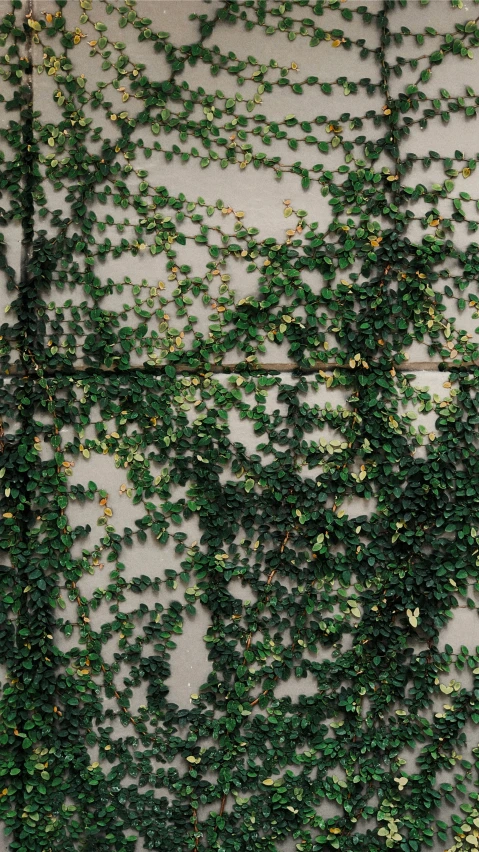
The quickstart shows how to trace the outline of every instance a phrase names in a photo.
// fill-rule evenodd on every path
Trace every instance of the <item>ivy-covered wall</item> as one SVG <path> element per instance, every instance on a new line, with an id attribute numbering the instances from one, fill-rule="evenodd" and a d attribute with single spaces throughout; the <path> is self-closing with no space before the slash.
<path id="1" fill-rule="evenodd" d="M 1 652 L 0 807 L 5 852 L 344 852 L 473 850 L 479 846 L 479 212 L 479 6 L 471 0 L 212 0 L 0 0 L 0 357 L 1 365 L 0 648 Z"/>

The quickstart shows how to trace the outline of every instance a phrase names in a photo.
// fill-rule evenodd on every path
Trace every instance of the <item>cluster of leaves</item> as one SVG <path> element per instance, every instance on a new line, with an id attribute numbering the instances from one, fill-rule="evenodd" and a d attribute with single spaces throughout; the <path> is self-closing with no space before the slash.
<path id="1" fill-rule="evenodd" d="M 425 4 L 388 0 L 370 7 L 331 0 L 222 1 L 183 21 L 197 33 L 187 45 L 157 28 L 134 1 L 54 0 L 46 10 L 14 0 L 0 22 L 1 152 L 0 267 L 6 315 L 1 331 L 0 645 L 4 667 L 0 731 L 0 813 L 13 852 L 175 850 L 234 852 L 466 849 L 479 846 L 478 792 L 479 646 L 453 648 L 446 640 L 453 621 L 476 624 L 479 586 L 479 381 L 477 332 L 479 245 L 468 238 L 479 226 L 474 185 L 479 152 L 411 154 L 419 131 L 475 119 L 479 98 L 471 85 L 462 93 L 433 88 L 440 66 L 474 60 L 479 24 L 466 18 L 460 0 L 447 6 L 447 32 L 403 26 Z M 288 181 L 277 229 L 211 195 L 211 184 L 225 169 L 238 181 Z M 228 34 L 244 29 L 289 62 L 239 55 L 228 49 Z M 406 364 L 412 346 L 445 372 L 432 393 Z M 176 702 L 184 640 L 201 673 L 190 697 Z M 363 64 L 369 76 L 332 78 L 331 68 Z M 300 116 L 301 94 L 322 104 L 320 115 Z M 206 187 L 199 199 L 185 191 L 193 177 Z M 319 76 L 300 72 L 311 49 Z M 297 111 L 277 117 L 284 95 Z M 185 193 L 172 187 L 183 168 Z M 22 259 L 14 252 L 21 228 Z"/>

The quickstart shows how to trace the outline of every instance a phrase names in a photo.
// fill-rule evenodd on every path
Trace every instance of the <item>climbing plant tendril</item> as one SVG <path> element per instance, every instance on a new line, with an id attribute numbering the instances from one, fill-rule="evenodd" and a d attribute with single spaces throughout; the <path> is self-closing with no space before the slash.
<path id="1" fill-rule="evenodd" d="M 472 2 L 296 0 L 227 0 L 209 3 L 154 0 L 1 0 L 0 5 L 0 177 L 1 379 L 0 636 L 2 679 L 0 738 L 0 815 L 11 852 L 282 852 L 470 850 L 479 847 L 479 278 L 478 80 L 479 6 Z"/>

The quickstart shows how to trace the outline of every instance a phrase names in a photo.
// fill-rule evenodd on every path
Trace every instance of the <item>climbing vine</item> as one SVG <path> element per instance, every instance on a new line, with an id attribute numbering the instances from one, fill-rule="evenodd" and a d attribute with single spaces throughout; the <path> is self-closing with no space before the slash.
<path id="1" fill-rule="evenodd" d="M 0 746 L 0 814 L 8 847 L 15 852 L 140 852 L 151 848 L 168 852 L 270 852 L 467 850 L 479 847 L 479 484 L 479 242 L 479 186 L 475 145 L 479 24 L 474 3 L 392 0 L 363 4 L 349 0 L 226 0 L 204 4 L 137 0 L 6 0 L 0 6 L 0 238 L 2 394 L 0 400 L 0 643 L 2 659 Z"/>

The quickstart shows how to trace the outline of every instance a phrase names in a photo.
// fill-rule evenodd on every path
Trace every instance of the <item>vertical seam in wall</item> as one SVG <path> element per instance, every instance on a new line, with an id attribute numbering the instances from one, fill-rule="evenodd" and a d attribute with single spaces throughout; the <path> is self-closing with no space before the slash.
<path id="1" fill-rule="evenodd" d="M 26 31 L 25 54 L 28 64 L 21 82 L 21 100 L 20 115 L 22 139 L 21 154 L 23 158 L 22 193 L 22 216 L 21 220 L 22 234 L 20 262 L 20 278 L 18 288 L 18 334 L 16 338 L 20 360 L 25 367 L 28 362 L 30 346 L 35 339 L 36 317 L 36 307 L 32 292 L 31 262 L 32 258 L 34 233 L 33 198 L 33 155 L 31 151 L 33 143 L 33 30 L 27 25 L 33 14 L 33 0 L 25 0 L 22 21 Z M 19 530 L 18 535 L 16 575 L 18 584 L 25 590 L 30 582 L 29 566 L 30 562 L 30 544 L 28 532 L 32 514 L 29 472 L 23 471 L 19 485 L 21 491 L 23 511 L 18 521 Z M 31 619 L 30 594 L 23 593 L 17 617 L 15 641 L 15 656 L 12 673 L 21 681 L 24 674 L 22 654 L 26 641 L 21 632 L 22 627 L 29 627 Z M 20 442 L 28 442 L 34 419 L 34 405 L 27 381 L 18 385 L 15 390 L 21 427 Z M 20 785 L 16 792 L 16 808 L 20 814 L 28 803 L 25 787 L 28 778 L 26 770 L 26 754 L 19 739 L 18 746 L 14 749 L 12 756 L 19 771 Z M 16 725 L 24 713 L 23 693 L 19 690 L 15 700 Z M 17 818 L 12 833 L 12 838 L 19 844 L 23 843 L 21 820 Z M 26 388 L 29 402 L 25 403 L 23 397 Z"/>
<path id="2" fill-rule="evenodd" d="M 26 41 L 26 55 L 28 62 L 28 69 L 25 73 L 24 83 L 25 101 L 21 110 L 22 131 L 25 162 L 26 166 L 23 178 L 24 183 L 23 192 L 22 238 L 20 266 L 20 309 L 22 313 L 20 320 L 20 338 L 19 343 L 21 360 L 26 361 L 29 341 L 33 342 L 35 329 L 35 307 L 31 303 L 32 290 L 31 269 L 34 236 L 33 181 L 33 155 L 31 151 L 33 143 L 33 30 L 27 26 Z M 34 12 L 33 0 L 26 0 L 25 4 L 24 17 L 26 21 L 30 20 Z"/>

